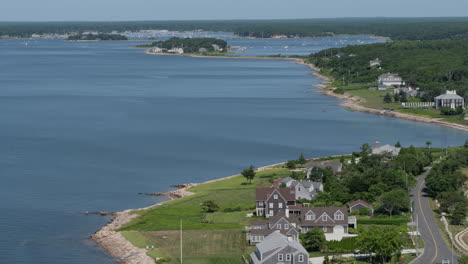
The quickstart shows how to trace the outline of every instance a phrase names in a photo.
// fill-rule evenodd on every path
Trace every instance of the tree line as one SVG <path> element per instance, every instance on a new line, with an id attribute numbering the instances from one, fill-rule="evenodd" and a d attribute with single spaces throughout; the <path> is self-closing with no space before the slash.
<path id="1" fill-rule="evenodd" d="M 214 45 L 218 45 L 224 53 L 227 50 L 228 44 L 225 40 L 214 38 L 180 38 L 174 37 L 164 41 L 157 41 L 148 46 L 139 46 L 142 47 L 157 47 L 165 49 L 179 48 L 183 48 L 185 53 L 192 53 L 199 52 L 200 49 L 203 48 L 207 50 L 207 52 L 211 52 L 215 51 Z"/>
<path id="2" fill-rule="evenodd" d="M 101 33 L 99 34 L 83 34 L 73 35 L 68 37 L 67 40 L 102 40 L 106 41 L 111 40 L 128 40 L 128 38 L 126 36 L 118 34 L 109 34 Z"/>
<path id="3" fill-rule="evenodd" d="M 134 31 L 156 29 L 164 29 L 176 31 L 183 31 L 200 30 L 222 32 L 234 32 L 240 36 L 263 37 L 270 37 L 276 34 L 297 35 L 303 37 L 316 37 L 331 36 L 341 34 L 349 34 L 356 35 L 363 34 L 389 37 L 395 40 L 424 40 L 468 38 L 468 18 L 336 18 L 334 19 L 296 19 L 274 20 L 216 20 L 194 21 L 132 21 L 110 22 L 8 22 L 0 23 L 0 35 L 7 35 L 21 37 L 29 37 L 33 34 L 54 33 L 65 34 L 71 32 L 80 32 L 91 30 L 107 33 L 114 31 Z"/>

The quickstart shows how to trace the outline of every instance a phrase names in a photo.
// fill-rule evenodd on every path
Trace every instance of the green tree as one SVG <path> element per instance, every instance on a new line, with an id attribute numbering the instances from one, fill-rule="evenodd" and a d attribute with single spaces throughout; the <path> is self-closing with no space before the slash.
<path id="1" fill-rule="evenodd" d="M 458 261 L 459 264 L 468 264 L 468 255 L 464 255 L 460 257 Z"/>
<path id="2" fill-rule="evenodd" d="M 432 144 L 432 142 L 430 141 L 426 141 L 425 143 L 427 148 L 430 148 Z"/>
<path id="3" fill-rule="evenodd" d="M 384 103 L 391 103 L 392 101 L 391 95 L 388 93 L 384 96 L 383 102 L 384 100 Z"/>
<path id="4" fill-rule="evenodd" d="M 307 161 L 305 158 L 303 153 L 301 153 L 300 156 L 297 161 L 302 165 L 304 165 Z"/>
<path id="5" fill-rule="evenodd" d="M 397 141 L 397 144 L 396 142 L 395 147 L 400 148 L 401 148 L 401 145 L 399 141 Z"/>
<path id="6" fill-rule="evenodd" d="M 289 160 L 288 162 L 287 160 L 286 167 L 289 169 L 295 169 L 296 167 L 296 165 L 297 161 L 295 160 Z"/>
<path id="7" fill-rule="evenodd" d="M 362 251 L 360 252 L 370 254 L 374 253 L 376 263 L 384 263 L 390 258 L 394 255 L 400 255 L 401 253 L 402 241 L 401 236 L 396 228 L 387 226 L 383 227 L 372 226 L 362 230 L 357 238 L 357 247 Z M 371 260 L 372 262 L 372 255 Z"/>
<path id="8" fill-rule="evenodd" d="M 439 201 L 440 205 L 440 209 L 445 212 L 450 214 L 454 213 L 454 211 L 462 206 L 466 203 L 466 200 L 462 193 L 456 192 L 442 192 L 437 195 L 436 199 Z"/>
<path id="9" fill-rule="evenodd" d="M 394 96 L 394 100 L 395 102 L 399 102 L 401 98 L 400 97 L 399 93 L 395 93 Z"/>
<path id="10" fill-rule="evenodd" d="M 241 173 L 246 180 L 250 183 L 252 183 L 252 181 L 254 178 L 256 174 L 255 169 L 253 165 L 250 165 L 250 167 L 246 169 L 244 169 Z"/>
<path id="11" fill-rule="evenodd" d="M 201 204 L 202 209 L 206 212 L 208 213 L 217 212 L 215 211 L 219 210 L 219 206 L 212 200 L 207 200 Z"/>
<path id="12" fill-rule="evenodd" d="M 389 213 L 390 217 L 392 216 L 392 213 L 401 210 L 407 209 L 409 204 L 409 200 L 408 193 L 402 189 L 395 189 L 381 195 L 379 200 L 382 204 L 382 208 Z"/>
<path id="13" fill-rule="evenodd" d="M 301 233 L 300 236 L 301 241 L 305 249 L 310 252 L 315 251 L 317 251 L 324 248 L 326 244 L 326 240 L 325 235 L 323 231 L 317 227 L 316 227 L 304 234 Z"/>

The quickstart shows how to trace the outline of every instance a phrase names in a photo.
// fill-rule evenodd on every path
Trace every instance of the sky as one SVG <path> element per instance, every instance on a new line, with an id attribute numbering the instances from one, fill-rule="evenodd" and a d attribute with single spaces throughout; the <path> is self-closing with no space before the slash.
<path id="1" fill-rule="evenodd" d="M 313 18 L 358 17 L 431 17 L 468 16 L 468 0 L 0 0 L 0 21 L 116 21 L 139 20 L 194 20 L 235 19 L 280 19 Z"/>

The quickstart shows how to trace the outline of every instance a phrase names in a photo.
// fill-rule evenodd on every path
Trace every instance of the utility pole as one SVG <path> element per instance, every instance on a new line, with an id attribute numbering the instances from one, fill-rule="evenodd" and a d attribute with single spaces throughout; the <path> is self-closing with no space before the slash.
<path id="1" fill-rule="evenodd" d="M 182 240 L 183 242 L 182 227 L 182 217 L 180 220 L 180 263 L 182 264 L 183 262 L 183 244 Z"/>

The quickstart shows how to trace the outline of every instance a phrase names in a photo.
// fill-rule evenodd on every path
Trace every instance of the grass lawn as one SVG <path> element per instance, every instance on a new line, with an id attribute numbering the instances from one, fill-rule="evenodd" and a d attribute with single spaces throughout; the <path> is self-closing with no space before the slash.
<path id="1" fill-rule="evenodd" d="M 241 256 L 245 253 L 249 253 L 253 252 L 254 248 L 246 245 L 245 234 L 239 229 L 231 229 L 227 230 L 183 230 L 183 254 L 185 263 L 205 264 L 210 263 L 214 264 L 218 263 L 227 264 L 242 264 Z M 172 260 L 165 263 L 180 263 L 180 235 L 179 231 L 148 231 L 144 232 L 132 231 L 127 231 L 123 232 L 124 236 L 132 241 L 138 247 L 143 248 L 147 245 L 155 245 L 155 250 L 148 251 L 148 255 L 154 258 L 161 257 L 168 257 Z"/>
<path id="2" fill-rule="evenodd" d="M 170 256 L 174 260 L 179 257 L 179 237 L 180 219 L 183 223 L 184 235 L 184 251 L 186 263 L 241 263 L 241 254 L 253 252 L 253 248 L 246 245 L 245 233 L 241 231 L 255 218 L 247 218 L 246 214 L 254 211 L 255 205 L 255 188 L 271 186 L 274 179 L 290 176 L 291 172 L 285 168 L 273 168 L 264 171 L 258 172 L 252 184 L 246 184 L 246 180 L 241 176 L 200 185 L 190 188 L 194 195 L 166 202 L 162 205 L 152 209 L 136 212 L 140 216 L 118 230 L 130 241 L 135 245 L 143 248 L 147 245 L 154 245 L 156 249 L 147 253 L 153 258 Z M 221 207 L 216 213 L 205 213 L 199 204 L 208 200 L 212 200 Z"/>

